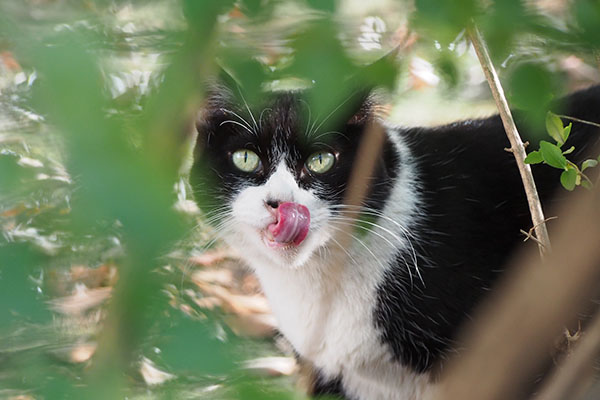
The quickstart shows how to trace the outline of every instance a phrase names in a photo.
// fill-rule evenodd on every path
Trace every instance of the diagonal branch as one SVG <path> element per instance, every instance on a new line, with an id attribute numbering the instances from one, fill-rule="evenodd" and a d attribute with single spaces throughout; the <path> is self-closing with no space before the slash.
<path id="1" fill-rule="evenodd" d="M 506 100 L 503 89 L 489 55 L 485 42 L 476 26 L 472 25 L 468 30 L 468 35 L 470 40 L 473 45 L 491 90 L 506 132 L 508 138 L 511 144 L 510 150 L 513 154 L 516 160 L 523 183 L 526 194 L 533 223 L 538 241 L 540 254 L 543 255 L 550 252 L 551 248 L 550 241 L 540 200 L 530 166 L 524 162 L 526 156 L 525 147 L 519 134 Z"/>

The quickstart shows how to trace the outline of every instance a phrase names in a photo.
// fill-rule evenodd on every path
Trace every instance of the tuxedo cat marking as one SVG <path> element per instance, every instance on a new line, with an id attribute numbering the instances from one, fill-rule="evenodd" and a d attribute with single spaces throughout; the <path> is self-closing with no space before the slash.
<path id="1" fill-rule="evenodd" d="M 361 210 L 342 205 L 348 181 L 366 125 L 375 118 L 369 100 L 359 101 L 348 115 L 329 114 L 341 122 L 334 132 L 318 130 L 323 119 L 313 119 L 301 92 L 271 93 L 264 105 L 254 108 L 225 87 L 213 91 L 198 121 L 198 139 L 195 162 L 190 175 L 195 192 L 223 239 L 237 250 L 256 273 L 278 321 L 278 327 L 299 355 L 319 368 L 315 394 L 334 394 L 350 399 L 423 399 L 432 384 L 431 369 L 453 350 L 455 334 L 482 296 L 490 289 L 521 238 L 518 230 L 532 226 L 520 177 L 512 155 L 503 149 L 509 146 L 499 117 L 465 121 L 440 127 L 405 129 L 386 125 L 386 140 Z M 600 122 L 600 86 L 567 97 L 565 114 L 593 122 Z M 339 232 L 349 223 L 342 210 L 366 216 L 345 252 L 347 261 L 341 270 L 331 271 L 332 253 L 339 252 Z M 575 122 L 567 146 L 575 145 L 571 160 L 581 160 L 600 141 L 599 129 Z M 560 171 L 546 166 L 532 166 L 542 200 L 547 208 L 557 193 Z"/>

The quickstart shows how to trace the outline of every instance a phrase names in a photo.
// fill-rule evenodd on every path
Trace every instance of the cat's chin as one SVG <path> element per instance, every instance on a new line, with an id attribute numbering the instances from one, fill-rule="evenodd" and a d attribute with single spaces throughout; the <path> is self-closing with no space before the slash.
<path id="1" fill-rule="evenodd" d="M 267 229 L 263 229 L 260 233 L 262 244 L 260 252 L 268 258 L 272 264 L 281 268 L 297 269 L 302 267 L 310 257 L 311 254 L 309 240 L 307 240 L 299 244 L 294 244 L 293 242 L 285 243 L 276 242 L 273 237 Z"/>
<path id="2" fill-rule="evenodd" d="M 267 229 L 266 229 L 261 232 L 262 241 L 267 248 L 276 252 L 281 255 L 285 256 L 286 258 L 291 257 L 296 257 L 299 251 L 300 246 L 290 242 L 281 243 L 276 241 Z"/>

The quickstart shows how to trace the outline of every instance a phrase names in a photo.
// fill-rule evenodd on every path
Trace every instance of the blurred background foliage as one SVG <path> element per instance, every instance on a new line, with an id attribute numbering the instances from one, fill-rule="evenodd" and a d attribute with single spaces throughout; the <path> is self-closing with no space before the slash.
<path id="1" fill-rule="evenodd" d="M 492 113 L 494 109 L 485 80 L 464 32 L 467 25 L 477 23 L 487 40 L 512 105 L 524 111 L 533 126 L 542 127 L 548 104 L 566 92 L 600 80 L 597 47 L 600 42 L 600 2 L 592 0 L 481 1 L 419 0 L 338 0 L 150 0 L 3 0 L 0 6 L 0 310 L 0 398 L 31 399 L 196 398 L 291 399 L 306 397 L 295 389 L 289 370 L 247 364 L 247 360 L 282 353 L 268 337 L 253 334 L 260 324 L 240 318 L 252 308 L 230 300 L 246 298 L 218 291 L 226 287 L 254 284 L 238 267 L 228 265 L 235 278 L 222 287 L 196 272 L 214 264 L 204 251 L 220 251 L 192 198 L 185 178 L 195 115 L 201 107 L 206 82 L 223 70 L 239 84 L 249 104 L 259 103 L 264 90 L 309 87 L 312 113 L 324 115 L 360 87 L 387 87 L 389 119 L 402 125 L 433 124 Z M 366 67 L 395 49 L 393 56 Z M 267 370 L 278 379 L 252 372 Z M 230 254 L 215 259 L 232 263 Z M 241 290 L 257 296 L 257 287 Z M 269 320 L 266 310 L 258 320 Z"/>

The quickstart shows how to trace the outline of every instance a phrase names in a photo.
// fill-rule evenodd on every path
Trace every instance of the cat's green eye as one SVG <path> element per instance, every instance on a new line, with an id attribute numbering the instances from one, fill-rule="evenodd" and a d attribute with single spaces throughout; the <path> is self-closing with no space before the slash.
<path id="1" fill-rule="evenodd" d="M 332 153 L 324 151 L 314 152 L 307 160 L 306 163 L 306 167 L 312 172 L 320 174 L 329 171 L 333 166 L 335 161 L 335 157 Z"/>
<path id="2" fill-rule="evenodd" d="M 232 154 L 232 161 L 235 166 L 240 170 L 248 173 L 256 171 L 259 168 L 260 160 L 257 154 L 251 150 L 245 149 L 240 150 L 236 151 Z"/>

